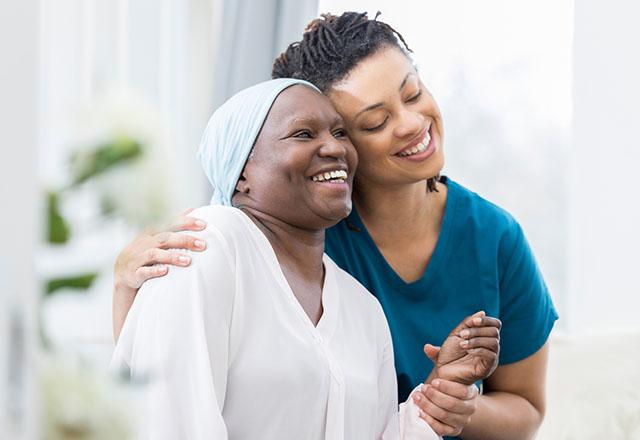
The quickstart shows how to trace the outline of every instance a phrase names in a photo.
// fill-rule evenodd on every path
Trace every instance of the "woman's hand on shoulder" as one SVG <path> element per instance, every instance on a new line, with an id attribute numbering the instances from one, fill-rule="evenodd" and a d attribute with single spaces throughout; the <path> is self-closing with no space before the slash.
<path id="1" fill-rule="evenodd" d="M 170 225 L 166 230 L 161 231 L 149 230 L 140 234 L 123 249 L 117 258 L 114 267 L 114 283 L 117 288 L 137 291 L 146 280 L 153 278 L 163 276 L 167 273 L 169 265 L 180 266 L 188 266 L 191 262 L 191 257 L 175 249 L 182 249 L 194 251 L 203 251 L 207 245 L 204 241 L 192 236 L 178 233 L 184 231 L 200 231 L 206 228 L 206 223 L 199 219 L 187 215 L 194 209 L 190 208 L 182 213 Z"/>
<path id="2" fill-rule="evenodd" d="M 206 247 L 206 243 L 202 240 L 187 234 L 178 233 L 184 231 L 200 231 L 206 228 L 206 223 L 196 218 L 188 216 L 192 209 L 185 210 L 165 231 L 147 231 L 140 234 L 124 248 L 117 258 L 114 267 L 113 309 L 112 313 L 114 338 L 117 341 L 127 315 L 132 305 L 138 290 L 144 282 L 150 279 L 166 275 L 169 270 L 169 265 L 180 266 L 188 266 L 191 262 L 191 258 L 178 250 L 182 249 L 196 251 L 203 251 Z"/>

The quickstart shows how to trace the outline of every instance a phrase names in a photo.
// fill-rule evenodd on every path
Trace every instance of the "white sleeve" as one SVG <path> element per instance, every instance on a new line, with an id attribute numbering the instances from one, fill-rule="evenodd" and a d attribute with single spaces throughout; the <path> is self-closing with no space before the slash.
<path id="1" fill-rule="evenodd" d="M 133 377 L 150 381 L 143 400 L 141 427 L 142 438 L 156 440 L 162 439 L 173 440 L 228 439 L 227 430 L 221 413 L 225 398 L 230 351 L 229 340 L 233 304 L 235 296 L 235 265 L 222 234 L 216 229 L 209 227 L 199 235 L 207 241 L 207 252 L 191 253 L 192 263 L 187 267 L 171 267 L 167 276 L 148 281 L 142 287 L 127 318 L 112 361 L 113 366 L 127 364 Z"/>
<path id="2" fill-rule="evenodd" d="M 383 342 L 382 355 L 382 360 L 379 371 L 378 386 L 379 393 L 376 438 L 383 440 L 437 440 L 441 439 L 423 419 L 419 417 L 419 409 L 410 395 L 405 403 L 402 403 L 398 410 L 397 397 L 397 383 L 392 342 L 386 319 L 381 337 Z M 418 386 L 412 393 L 419 389 Z"/>

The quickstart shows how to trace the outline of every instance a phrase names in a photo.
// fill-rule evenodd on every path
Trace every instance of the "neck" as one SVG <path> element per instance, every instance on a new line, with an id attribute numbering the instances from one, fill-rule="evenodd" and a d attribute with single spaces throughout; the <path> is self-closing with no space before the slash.
<path id="1" fill-rule="evenodd" d="M 242 206 L 238 207 L 244 211 L 265 235 L 274 249 L 280 265 L 289 270 L 293 270 L 310 278 L 323 277 L 323 265 L 322 261 L 324 250 L 325 229 L 308 230 L 290 224 L 263 212 L 247 206 Z"/>
<path id="2" fill-rule="evenodd" d="M 438 183 L 436 187 L 439 192 L 428 192 L 426 180 L 415 183 L 395 186 L 381 185 L 366 181 L 357 182 L 354 191 L 354 203 L 362 220 L 367 228 L 375 237 L 378 245 L 382 245 L 386 242 L 393 242 L 397 244 L 404 241 L 413 241 L 417 235 L 433 234 L 438 235 L 446 201 L 446 185 Z"/>

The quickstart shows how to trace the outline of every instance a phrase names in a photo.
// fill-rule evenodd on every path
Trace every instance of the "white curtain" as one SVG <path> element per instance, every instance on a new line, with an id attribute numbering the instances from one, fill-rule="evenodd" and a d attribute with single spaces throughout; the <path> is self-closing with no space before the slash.
<path id="1" fill-rule="evenodd" d="M 221 14 L 220 31 L 216 64 L 215 92 L 213 104 L 217 106 L 240 89 L 270 78 L 271 68 L 274 58 L 284 50 L 290 43 L 300 40 L 306 24 L 317 15 L 318 0 L 222 0 L 223 15 Z"/>

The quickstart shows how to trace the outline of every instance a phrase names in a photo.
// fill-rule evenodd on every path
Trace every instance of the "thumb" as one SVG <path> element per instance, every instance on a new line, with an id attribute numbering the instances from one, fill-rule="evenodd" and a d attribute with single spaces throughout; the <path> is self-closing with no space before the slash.
<path id="1" fill-rule="evenodd" d="M 435 364 L 437 358 L 440 351 L 440 347 L 429 344 L 425 344 L 423 350 L 424 348 L 424 352 L 429 359 Z"/>

